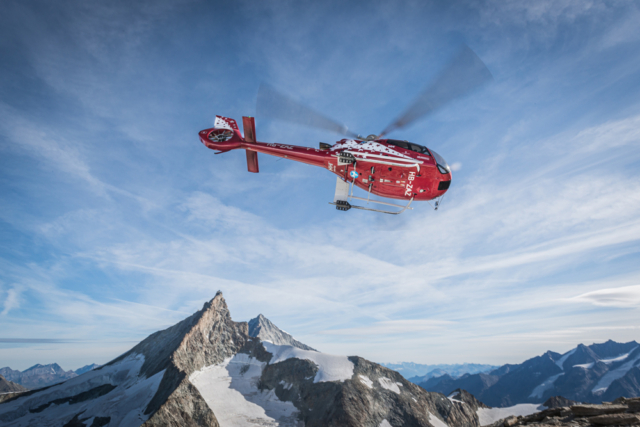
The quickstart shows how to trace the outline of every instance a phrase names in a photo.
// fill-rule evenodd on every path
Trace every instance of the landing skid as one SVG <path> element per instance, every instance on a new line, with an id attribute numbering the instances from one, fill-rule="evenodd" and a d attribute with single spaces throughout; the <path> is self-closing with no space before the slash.
<path id="1" fill-rule="evenodd" d="M 380 201 L 367 199 L 359 197 L 353 195 L 353 185 L 350 186 L 348 182 L 343 181 L 341 178 L 337 177 L 335 194 L 334 198 L 334 202 L 328 202 L 332 205 L 335 205 L 337 210 L 346 211 L 352 208 L 363 210 L 396 215 L 403 213 L 406 209 L 413 209 L 410 206 L 414 198 L 411 198 L 406 206 Z M 389 206 L 400 208 L 400 211 L 390 211 L 379 209 L 375 209 L 357 205 L 353 205 L 348 201 L 353 199 Z"/>

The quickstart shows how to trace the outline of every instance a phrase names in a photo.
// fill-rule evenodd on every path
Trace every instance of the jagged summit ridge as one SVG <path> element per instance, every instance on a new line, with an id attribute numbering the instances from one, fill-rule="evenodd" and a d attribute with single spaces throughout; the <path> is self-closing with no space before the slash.
<path id="1" fill-rule="evenodd" d="M 92 418 L 101 425 L 138 426 L 143 425 L 147 427 L 175 425 L 188 426 L 219 426 L 217 419 L 198 391 L 187 379 L 191 373 L 206 366 L 219 363 L 235 354 L 245 344 L 248 337 L 247 323 L 233 323 L 221 292 L 198 312 L 171 327 L 151 335 L 127 352 L 105 365 L 57 385 L 26 393 L 0 405 L 0 425 L 9 424 L 16 427 L 34 425 L 79 425 Z"/>
<path id="2" fill-rule="evenodd" d="M 233 322 L 222 294 L 218 293 L 197 312 L 170 328 L 154 333 L 127 352 L 107 364 L 60 384 L 20 394 L 0 404 L 0 424 L 16 427 L 38 425 L 83 426 L 208 426 L 213 427 L 278 425 L 282 427 L 412 425 L 426 427 L 437 427 L 447 423 L 448 427 L 478 427 L 478 416 L 468 406 L 455 404 L 441 394 L 428 392 L 409 382 L 398 373 L 358 357 L 334 356 L 288 344 L 276 344 L 251 337 L 247 322 Z M 263 316 L 255 322 L 262 331 L 275 333 L 281 339 L 285 335 Z"/>
<path id="3" fill-rule="evenodd" d="M 259 314 L 256 318 L 252 319 L 248 322 L 249 331 L 249 335 L 264 341 L 269 341 L 277 345 L 288 345 L 305 350 L 314 351 L 318 351 L 311 347 L 295 339 L 288 333 L 280 329 L 262 314 Z"/>

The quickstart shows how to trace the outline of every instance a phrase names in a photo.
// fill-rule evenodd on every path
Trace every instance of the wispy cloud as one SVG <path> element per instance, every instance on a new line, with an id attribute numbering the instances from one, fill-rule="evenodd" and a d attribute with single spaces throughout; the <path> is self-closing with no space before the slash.
<path id="1" fill-rule="evenodd" d="M 635 6 L 573 1 L 529 4 L 484 2 L 460 8 L 414 1 L 394 6 L 376 1 L 364 8 L 330 2 L 239 2 L 231 11 L 222 6 L 198 8 L 198 19 L 179 21 L 194 11 L 177 2 L 148 5 L 60 5 L 47 16 L 29 4 L 11 6 L 22 25 L 0 25 L 19 45 L 7 59 L 19 73 L 3 80 L 0 128 L 3 245 L 0 260 L 1 302 L 2 326 L 17 337 L 46 336 L 92 343 L 75 347 L 78 364 L 107 361 L 133 341 L 184 318 L 222 289 L 236 320 L 246 320 L 261 312 L 308 344 L 336 353 L 362 354 L 372 359 L 456 363 L 470 347 L 477 362 L 499 363 L 583 340 L 606 338 L 627 340 L 637 331 L 623 328 L 633 315 L 640 227 L 640 189 L 637 170 L 640 116 L 631 78 L 640 65 L 632 54 L 617 55 L 617 50 L 638 42 L 625 18 L 635 15 Z M 248 175 L 243 152 L 215 156 L 197 141 L 197 131 L 210 125 L 213 114 L 252 115 L 258 83 L 263 79 L 364 134 L 380 131 L 441 68 L 462 38 L 474 46 L 496 77 L 494 84 L 397 135 L 434 148 L 456 167 L 453 184 L 438 213 L 425 204 L 399 217 L 377 217 L 360 212 L 336 213 L 330 206 L 335 178 L 326 171 L 260 155 L 261 173 Z M 257 118 L 259 139 L 314 145 L 335 136 Z M 22 343 L 63 358 L 66 343 Z M 0 349 L 0 358 L 28 363 L 6 349 Z M 51 13 L 63 25 L 49 26 Z"/>
<path id="2" fill-rule="evenodd" d="M 640 307 L 640 285 L 633 285 L 635 286 L 630 286 L 615 288 L 607 288 L 589 292 L 576 296 L 571 300 L 578 302 L 583 302 L 590 303 L 597 306 L 612 307 L 620 307 L 624 308 L 629 307 Z"/>

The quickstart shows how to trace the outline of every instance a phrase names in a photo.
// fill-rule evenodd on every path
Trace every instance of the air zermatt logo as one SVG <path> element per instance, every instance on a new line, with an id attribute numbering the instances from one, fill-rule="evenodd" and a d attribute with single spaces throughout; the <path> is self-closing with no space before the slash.
<path id="1" fill-rule="evenodd" d="M 233 119 L 220 116 L 216 116 L 216 118 L 214 124 L 214 128 L 221 129 L 235 130 L 239 129 L 237 124 L 235 120 Z"/>
<path id="2" fill-rule="evenodd" d="M 413 192 L 413 182 L 415 178 L 415 172 L 410 172 L 408 178 L 407 184 L 406 185 L 405 196 L 411 196 Z"/>

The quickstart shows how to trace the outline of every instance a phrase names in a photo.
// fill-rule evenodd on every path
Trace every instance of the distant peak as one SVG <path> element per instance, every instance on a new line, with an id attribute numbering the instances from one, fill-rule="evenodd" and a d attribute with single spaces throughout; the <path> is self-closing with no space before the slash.
<path id="1" fill-rule="evenodd" d="M 296 340 L 288 333 L 280 329 L 276 325 L 263 315 L 259 314 L 258 316 L 248 321 L 249 333 L 250 336 L 258 338 L 263 341 L 268 341 L 278 345 L 290 345 L 305 350 L 318 351 Z"/>
<path id="2" fill-rule="evenodd" d="M 222 297 L 223 295 L 222 291 L 220 290 L 219 289 L 216 293 L 215 297 L 214 298 L 219 296 Z"/>

